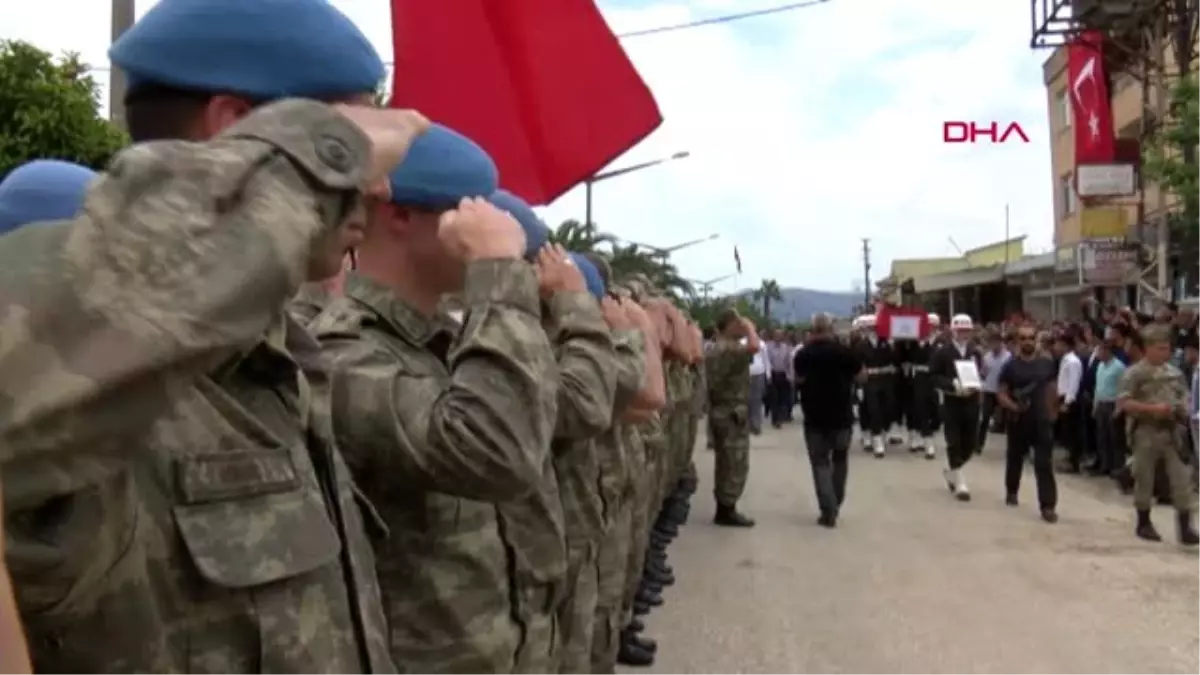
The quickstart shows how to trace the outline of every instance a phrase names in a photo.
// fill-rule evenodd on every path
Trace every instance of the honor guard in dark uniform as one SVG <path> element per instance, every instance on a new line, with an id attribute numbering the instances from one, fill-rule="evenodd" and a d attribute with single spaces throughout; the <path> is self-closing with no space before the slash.
<path id="1" fill-rule="evenodd" d="M 895 418 L 895 381 L 898 371 L 898 361 L 896 352 L 890 341 L 878 337 L 875 316 L 867 316 L 863 322 L 865 337 L 857 346 L 856 352 L 864 366 L 867 378 L 862 388 L 860 415 L 865 413 L 867 430 L 870 434 L 872 452 L 878 458 L 884 457 L 886 451 L 884 435 Z"/>
<path id="2" fill-rule="evenodd" d="M 930 366 L 936 347 L 933 342 L 933 333 L 919 340 L 905 341 L 902 357 L 902 367 L 906 374 L 906 396 L 899 401 L 905 412 L 910 452 L 923 452 L 926 458 L 931 460 L 936 457 L 936 444 L 934 440 L 935 422 L 938 418 L 939 399 L 933 381 Z"/>
<path id="3" fill-rule="evenodd" d="M 871 437 L 868 424 L 869 417 L 866 411 L 866 407 L 864 402 L 862 384 L 856 382 L 854 392 L 857 419 L 860 427 L 860 436 L 863 452 L 872 452 Z M 846 343 L 855 354 L 859 354 L 859 345 L 865 341 L 864 332 L 864 327 L 870 315 L 861 315 L 852 320 L 851 329 Z"/>
<path id="4" fill-rule="evenodd" d="M 933 355 L 930 367 L 933 382 L 943 395 L 943 419 L 948 465 L 943 474 L 947 486 L 960 501 L 970 501 L 970 493 L 963 472 L 963 467 L 974 455 L 979 442 L 978 427 L 980 408 L 981 390 L 977 383 L 963 383 L 959 376 L 958 361 L 973 361 L 977 372 L 982 368 L 982 352 L 969 341 L 974 328 L 972 320 L 967 314 L 957 314 L 951 321 L 951 340 L 937 348 Z"/>

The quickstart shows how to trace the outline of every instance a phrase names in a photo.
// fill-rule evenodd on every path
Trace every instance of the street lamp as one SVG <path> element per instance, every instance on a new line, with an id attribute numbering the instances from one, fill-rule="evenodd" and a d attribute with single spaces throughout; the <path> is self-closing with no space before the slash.
<path id="1" fill-rule="evenodd" d="M 671 253 L 719 238 L 719 234 L 715 233 L 705 237 L 665 247 L 660 247 L 626 239 L 618 239 L 627 244 L 631 244 L 649 250 L 653 255 L 663 257 L 668 257 Z"/>
<path id="2" fill-rule="evenodd" d="M 592 187 L 595 183 L 655 166 L 670 161 L 684 159 L 690 156 L 690 151 L 680 151 L 669 156 L 593 175 L 584 181 L 585 187 L 585 225 L 592 225 Z"/>
<path id="3" fill-rule="evenodd" d="M 706 301 L 707 300 L 715 284 L 734 277 L 736 275 L 728 274 L 705 281 L 692 279 L 686 279 L 696 287 L 700 289 Z"/>

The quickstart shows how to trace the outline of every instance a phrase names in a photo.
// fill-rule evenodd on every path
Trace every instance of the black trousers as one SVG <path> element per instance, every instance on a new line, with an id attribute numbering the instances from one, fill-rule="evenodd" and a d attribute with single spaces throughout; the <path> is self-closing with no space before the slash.
<path id="1" fill-rule="evenodd" d="M 978 394 L 967 396 L 945 395 L 943 407 L 943 429 L 947 447 L 946 453 L 950 469 L 957 470 L 967 463 L 976 452 L 979 440 L 978 425 L 980 406 L 980 398 Z"/>
<path id="2" fill-rule="evenodd" d="M 773 425 L 778 426 L 788 419 L 790 410 L 790 397 L 791 383 L 783 371 L 774 371 L 770 374 L 767 386 L 768 411 Z"/>
<path id="3" fill-rule="evenodd" d="M 1115 417 L 1115 402 L 1109 401 L 1098 401 L 1095 407 L 1094 419 L 1097 454 L 1097 470 L 1110 474 L 1122 468 L 1125 464 L 1124 438 L 1125 432 L 1124 417 Z"/>
<path id="4" fill-rule="evenodd" d="M 894 415 L 893 407 L 894 384 L 890 376 L 871 376 L 863 386 L 863 404 L 866 414 L 866 429 L 873 435 L 881 435 L 891 427 Z"/>
<path id="5" fill-rule="evenodd" d="M 989 429 L 993 416 L 997 413 L 997 397 L 995 392 L 982 392 L 981 407 L 981 415 L 979 425 L 979 443 L 978 448 L 981 449 L 985 446 L 988 437 Z"/>
<path id="6" fill-rule="evenodd" d="M 1053 428 L 1050 422 L 1032 419 L 1026 416 L 1011 418 L 1007 431 L 1005 485 L 1007 494 L 1018 495 L 1026 458 L 1031 450 L 1033 455 L 1033 464 L 1039 504 L 1042 509 L 1054 509 L 1057 504 L 1057 486 L 1052 463 L 1053 443 Z"/>
<path id="7" fill-rule="evenodd" d="M 1068 450 L 1069 465 L 1075 469 L 1079 469 L 1082 463 L 1083 453 L 1083 441 L 1081 437 L 1080 403 L 1077 399 L 1063 410 L 1056 421 L 1056 429 L 1059 443 Z"/>
<path id="8" fill-rule="evenodd" d="M 911 378 L 907 399 L 902 399 L 901 403 L 907 410 L 907 428 L 911 431 L 918 433 L 922 436 L 931 436 L 936 429 L 935 421 L 938 416 L 937 412 L 938 402 L 937 393 L 930 376 L 926 373 L 916 373 Z"/>
<path id="9" fill-rule="evenodd" d="M 851 429 L 830 430 L 805 427 L 804 433 L 814 484 L 820 510 L 823 514 L 836 515 L 845 499 L 848 470 L 848 450 L 852 434 Z"/>

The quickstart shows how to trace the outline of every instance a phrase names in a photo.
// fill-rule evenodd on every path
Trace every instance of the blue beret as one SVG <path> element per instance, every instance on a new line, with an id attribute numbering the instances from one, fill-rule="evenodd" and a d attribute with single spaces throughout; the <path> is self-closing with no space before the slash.
<path id="1" fill-rule="evenodd" d="M 531 260 L 549 239 L 549 230 L 542 220 L 536 215 L 531 206 L 519 197 L 503 189 L 498 189 L 488 199 L 494 206 L 511 214 L 520 224 L 526 235 L 526 258 Z"/>
<path id="2" fill-rule="evenodd" d="M 404 160 L 391 174 L 391 201 L 396 204 L 436 209 L 454 207 L 465 197 L 487 197 L 498 188 L 498 170 L 492 158 L 478 145 L 468 138 L 442 125 L 432 124 L 427 131 L 413 142 Z"/>
<path id="3" fill-rule="evenodd" d="M 599 271 L 592 262 L 581 254 L 575 253 L 569 253 L 570 257 L 580 271 L 583 277 L 589 292 L 599 300 L 605 296 L 606 290 L 603 280 Z"/>
<path id="4" fill-rule="evenodd" d="M 12 170 L 0 184 L 0 235 L 31 223 L 67 219 L 74 217 L 82 207 L 89 185 L 97 175 L 94 171 L 77 164 L 55 160 L 35 160 Z"/>
<path id="5" fill-rule="evenodd" d="M 354 23 L 326 0 L 161 0 L 110 47 L 109 58 L 126 73 L 130 91 L 148 83 L 198 91 L 235 93 L 259 100 L 299 97 L 331 99 L 375 91 L 386 75 L 383 61 L 368 40 Z"/>

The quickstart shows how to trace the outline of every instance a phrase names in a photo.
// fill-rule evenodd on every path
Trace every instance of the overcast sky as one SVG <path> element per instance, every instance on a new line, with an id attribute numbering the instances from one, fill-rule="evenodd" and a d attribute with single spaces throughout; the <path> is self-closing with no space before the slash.
<path id="1" fill-rule="evenodd" d="M 1040 66 L 1047 54 L 1029 50 L 1029 3 L 992 0 L 834 0 L 814 8 L 671 33 L 626 39 L 625 48 L 656 96 L 666 120 L 660 130 L 613 164 L 615 168 L 688 150 L 690 157 L 595 185 L 594 217 L 601 228 L 635 241 L 664 247 L 717 233 L 719 239 L 678 252 L 674 259 L 688 277 L 704 280 L 734 273 L 732 247 L 738 246 L 745 270 L 737 284 L 756 287 L 762 278 L 776 278 L 781 285 L 847 291 L 861 278 L 861 238 L 871 238 L 875 280 L 886 274 L 893 258 L 955 255 L 954 242 L 964 250 L 1004 238 L 1004 205 L 1010 205 L 1012 235 L 1028 234 L 1027 249 L 1049 250 L 1054 225 L 1046 100 Z M 109 3 L 104 0 L 30 0 L 0 2 L 0 37 L 27 40 L 49 51 L 75 50 L 97 69 L 108 67 Z M 612 28 L 619 33 L 784 4 L 784 0 L 598 0 Z M 1028 133 L 1031 143 L 948 145 L 941 140 L 944 120 L 1015 121 Z M 391 48 L 387 0 L 332 0 L 358 24 L 390 62 Z M 542 211 L 548 223 L 584 216 L 583 190 L 578 188 Z M 733 290 L 732 279 L 717 285 L 718 290 Z M 155 2 L 138 1 L 139 15 Z M 107 86 L 107 70 L 96 75 Z"/>

